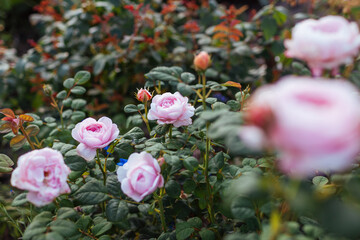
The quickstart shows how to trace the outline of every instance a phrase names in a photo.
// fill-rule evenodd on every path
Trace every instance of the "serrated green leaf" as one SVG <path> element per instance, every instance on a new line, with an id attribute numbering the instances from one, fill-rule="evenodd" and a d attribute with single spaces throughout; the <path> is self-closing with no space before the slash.
<path id="1" fill-rule="evenodd" d="M 18 195 L 17 195 L 12 202 L 11 206 L 15 207 L 20 206 L 26 203 L 27 203 L 27 193 L 22 193 Z"/>
<path id="2" fill-rule="evenodd" d="M 77 233 L 77 230 L 75 226 L 74 222 L 67 220 L 62 219 L 58 219 L 50 223 L 50 229 L 53 231 L 58 233 L 64 237 L 70 237 L 76 233 Z"/>
<path id="3" fill-rule="evenodd" d="M 107 190 L 105 186 L 100 182 L 96 180 L 92 180 L 84 185 L 75 193 L 75 197 L 78 201 L 84 205 L 91 205 L 100 203 L 108 199 Z"/>
<path id="4" fill-rule="evenodd" d="M 138 110 L 137 106 L 133 104 L 129 104 L 124 107 L 124 112 L 126 113 L 130 113 L 137 112 Z"/>
<path id="5" fill-rule="evenodd" d="M 181 188 L 178 182 L 173 180 L 169 180 L 165 185 L 165 187 L 166 193 L 170 196 L 174 198 L 178 198 L 179 197 L 181 192 Z"/>
<path id="6" fill-rule="evenodd" d="M 105 221 L 103 221 L 95 225 L 92 229 L 93 235 L 94 233 L 96 237 L 97 236 L 101 235 L 111 229 L 112 225 L 112 223 Z"/>
<path id="7" fill-rule="evenodd" d="M 183 164 L 186 169 L 190 171 L 195 172 L 198 168 L 199 164 L 198 160 L 194 157 L 188 157 L 183 160 Z"/>
<path id="8" fill-rule="evenodd" d="M 312 181 L 315 186 L 319 186 L 319 187 L 327 184 L 329 181 L 326 177 L 322 176 L 315 176 L 312 180 Z"/>
<path id="9" fill-rule="evenodd" d="M 83 158 L 78 155 L 76 149 L 73 149 L 65 153 L 65 159 L 64 159 L 67 166 L 73 171 L 84 171 L 86 168 L 86 162 Z"/>
<path id="10" fill-rule="evenodd" d="M 127 204 L 125 201 L 121 201 L 118 199 L 111 199 L 108 203 L 106 207 L 106 215 L 108 220 L 112 222 L 119 222 L 125 219 L 126 219 L 127 215 L 128 215 L 129 211 Z"/>

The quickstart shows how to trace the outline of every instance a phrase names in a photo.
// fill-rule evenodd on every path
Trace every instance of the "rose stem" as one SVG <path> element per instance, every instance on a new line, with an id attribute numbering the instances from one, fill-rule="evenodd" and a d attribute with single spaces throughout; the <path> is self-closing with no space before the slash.
<path id="1" fill-rule="evenodd" d="M 96 152 L 97 156 L 97 161 L 96 161 L 98 164 L 101 171 L 103 175 L 103 180 L 105 186 L 106 184 L 106 174 L 103 168 L 102 167 L 99 155 L 99 151 L 97 148 Z"/>
<path id="2" fill-rule="evenodd" d="M 160 218 L 163 232 L 166 232 L 166 224 L 164 210 L 162 199 L 164 190 L 163 192 L 163 189 L 165 188 L 161 188 L 160 191 L 160 196 L 159 196 L 155 193 L 154 192 L 155 197 L 157 200 L 159 205 L 160 213 Z"/>
<path id="3" fill-rule="evenodd" d="M 210 222 L 213 223 L 215 222 L 214 215 L 212 199 L 210 182 L 209 181 L 208 170 L 209 158 L 210 142 L 210 138 L 208 137 L 208 133 L 209 123 L 207 123 L 206 126 L 206 148 L 204 158 L 204 174 L 206 182 L 207 190 L 207 194 L 208 206 L 207 206 L 209 214 Z M 206 109 L 206 77 L 204 73 L 200 73 L 202 74 L 203 91 L 202 96 L 203 110 L 204 112 Z"/>

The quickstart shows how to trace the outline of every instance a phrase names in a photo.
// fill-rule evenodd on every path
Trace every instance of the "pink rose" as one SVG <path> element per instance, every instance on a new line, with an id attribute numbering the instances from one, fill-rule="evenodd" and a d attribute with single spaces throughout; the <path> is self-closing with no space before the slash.
<path id="1" fill-rule="evenodd" d="M 102 117 L 97 121 L 92 118 L 88 118 L 77 124 L 72 131 L 72 137 L 81 143 L 77 147 L 77 152 L 80 156 L 89 161 L 95 158 L 96 153 L 96 149 L 103 148 L 107 146 L 119 136 L 119 130 L 116 124 L 112 124 L 112 120 L 106 117 Z"/>
<path id="2" fill-rule="evenodd" d="M 124 165 L 119 167 L 117 171 L 118 179 L 121 183 L 121 188 L 124 194 L 138 202 L 139 202 L 146 196 L 152 193 L 159 187 L 163 187 L 164 181 L 158 161 L 150 154 L 146 152 L 142 152 L 140 153 L 134 153 L 130 155 L 128 161 Z"/>
<path id="3" fill-rule="evenodd" d="M 29 191 L 27 195 L 27 200 L 39 207 L 49 204 L 58 196 L 65 193 L 70 193 L 71 191 L 67 183 L 67 177 L 71 171 L 65 164 L 62 155 L 59 151 L 48 148 L 38 150 L 34 150 L 19 157 L 17 168 L 13 172 L 11 178 L 11 185 L 20 189 Z"/>
<path id="4" fill-rule="evenodd" d="M 192 121 L 191 117 L 195 114 L 194 113 L 195 108 L 188 103 L 188 98 L 183 96 L 178 92 L 173 93 L 175 94 L 169 93 L 165 93 L 161 95 L 157 95 L 153 98 L 148 115 L 148 120 L 157 120 L 157 124 L 172 124 L 176 127 L 191 125 Z"/>
<path id="5" fill-rule="evenodd" d="M 354 158 L 360 149 L 360 103 L 357 90 L 353 85 L 343 80 L 334 80 L 316 79 L 291 76 L 275 84 L 262 87 L 255 92 L 250 101 L 246 118 L 248 125 L 243 127 L 239 134 L 245 143 L 254 148 L 263 148 L 269 147 L 274 148 L 278 151 L 280 168 L 287 173 L 296 176 L 304 176 L 313 174 L 316 170 L 323 171 L 340 171 L 349 167 L 354 162 Z"/>
<path id="6" fill-rule="evenodd" d="M 292 31 L 292 40 L 285 40 L 284 44 L 287 49 L 286 54 L 289 57 L 294 57 L 306 61 L 313 72 L 314 76 L 320 76 L 323 69 L 332 69 L 336 72 L 338 67 L 342 64 L 347 64 L 352 63 L 354 57 L 358 55 L 360 44 L 360 39 L 359 28 L 355 22 L 349 22 L 344 18 L 340 16 L 326 16 L 318 20 L 308 19 L 296 24 Z"/>

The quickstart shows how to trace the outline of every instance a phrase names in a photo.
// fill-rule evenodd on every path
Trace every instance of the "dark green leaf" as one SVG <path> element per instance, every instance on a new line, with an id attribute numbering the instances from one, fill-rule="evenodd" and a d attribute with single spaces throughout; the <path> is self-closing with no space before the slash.
<path id="1" fill-rule="evenodd" d="M 106 207 L 106 215 L 108 220 L 112 222 L 119 222 L 125 220 L 129 212 L 129 210 L 126 202 L 125 201 L 121 201 L 118 199 L 111 199 L 108 203 Z"/>
<path id="2" fill-rule="evenodd" d="M 74 99 L 71 104 L 71 108 L 76 109 L 76 110 L 81 109 L 86 106 L 86 102 L 87 104 L 86 100 L 82 99 Z"/>
<path id="3" fill-rule="evenodd" d="M 106 187 L 100 182 L 96 180 L 92 180 L 81 187 L 75 194 L 75 198 L 80 202 L 85 205 L 91 205 L 100 203 L 108 199 Z"/>
<path id="4" fill-rule="evenodd" d="M 86 162 L 83 158 L 78 155 L 76 149 L 72 149 L 65 154 L 65 161 L 66 165 L 68 165 L 71 170 L 76 171 L 84 171 L 86 168 Z"/>
<path id="5" fill-rule="evenodd" d="M 165 189 L 167 194 L 170 196 L 174 198 L 178 198 L 179 197 L 181 192 L 181 188 L 178 182 L 174 181 L 175 180 L 172 180 L 168 181 L 165 185 Z"/>
<path id="6" fill-rule="evenodd" d="M 71 93 L 78 95 L 81 95 L 85 93 L 86 91 L 86 89 L 84 87 L 80 86 L 75 86 L 75 87 L 71 89 Z"/>

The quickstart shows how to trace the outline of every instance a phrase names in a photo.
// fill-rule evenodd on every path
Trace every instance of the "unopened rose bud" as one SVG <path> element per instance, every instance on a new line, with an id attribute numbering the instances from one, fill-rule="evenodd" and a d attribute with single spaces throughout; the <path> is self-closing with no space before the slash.
<path id="1" fill-rule="evenodd" d="M 160 167 L 165 163 L 165 161 L 164 157 L 161 157 L 157 159 L 158 163 L 159 163 Z"/>
<path id="2" fill-rule="evenodd" d="M 202 51 L 197 55 L 195 56 L 194 61 L 195 69 L 198 71 L 205 71 L 209 66 L 211 62 L 211 61 L 210 57 L 208 53 L 204 51 Z"/>
<path id="3" fill-rule="evenodd" d="M 152 96 L 152 94 L 147 90 L 142 88 L 139 90 L 138 91 L 136 95 L 137 100 L 139 100 L 140 102 L 144 102 L 143 103 L 148 101 L 151 100 Z"/>
<path id="4" fill-rule="evenodd" d="M 52 94 L 52 90 L 53 91 L 51 86 L 47 84 L 44 84 L 43 86 L 43 90 L 45 94 L 45 95 L 50 96 Z"/>

